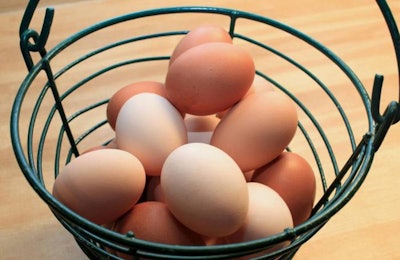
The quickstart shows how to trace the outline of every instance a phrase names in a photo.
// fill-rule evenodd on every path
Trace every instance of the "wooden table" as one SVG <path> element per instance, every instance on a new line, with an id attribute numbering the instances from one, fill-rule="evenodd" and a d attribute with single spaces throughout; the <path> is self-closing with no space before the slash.
<path id="1" fill-rule="evenodd" d="M 304 0 L 296 2 L 296 7 L 289 1 L 182 1 L 177 0 L 165 1 L 91 0 L 93 1 L 59 1 L 53 2 L 56 9 L 55 23 L 47 46 L 52 46 L 65 37 L 100 20 L 129 12 L 156 7 L 183 5 L 215 5 L 248 11 L 271 17 L 297 28 L 313 37 L 337 53 L 355 72 L 371 94 L 373 76 L 377 73 L 385 75 L 383 98 L 383 105 L 398 98 L 398 85 L 394 52 L 391 40 L 380 12 L 375 2 L 355 0 L 343 1 L 318 1 Z M 0 12 L 0 29 L 1 75 L 0 79 L 1 99 L 1 135 L 3 140 L 0 150 L 0 259 L 86 259 L 72 238 L 55 219 L 45 204 L 36 194 L 25 180 L 14 158 L 9 135 L 9 126 L 11 105 L 20 84 L 27 73 L 19 48 L 18 30 L 24 8 L 24 1 L 15 1 L 11 7 L 4 3 Z M 321 231 L 302 247 L 294 259 L 400 259 L 399 235 L 400 229 L 400 178 L 399 174 L 400 160 L 400 123 L 391 128 L 375 159 L 369 175 L 361 188 L 352 200 L 337 214 L 328 223 Z M 39 30 L 43 13 L 43 7 L 53 3 L 49 0 L 41 4 L 32 25 Z M 400 22 L 400 0 L 387 0 L 395 16 Z M 339 92 L 346 93 L 347 89 L 343 85 Z"/>

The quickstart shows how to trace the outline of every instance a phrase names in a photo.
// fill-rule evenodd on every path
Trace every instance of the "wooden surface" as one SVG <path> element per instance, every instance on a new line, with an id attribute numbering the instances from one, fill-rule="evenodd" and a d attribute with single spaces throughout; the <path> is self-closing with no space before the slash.
<path id="1" fill-rule="evenodd" d="M 59 41 L 79 30 L 94 23 L 113 16 L 139 10 L 156 7 L 182 5 L 216 5 L 253 12 L 279 20 L 297 28 L 313 37 L 327 46 L 336 53 L 356 72 L 370 94 L 373 76 L 377 73 L 386 75 L 382 100 L 384 105 L 398 97 L 398 87 L 395 60 L 391 40 L 379 10 L 374 1 L 357 0 L 315 1 L 307 0 L 297 1 L 295 6 L 291 6 L 292 1 L 283 0 L 261 1 L 146 1 L 111 0 L 87 1 L 70 1 L 66 4 L 48 0 L 45 4 L 54 4 L 56 10 L 55 23 L 47 46 L 53 46 Z M 11 6 L 3 5 L 0 11 L 0 56 L 1 122 L 0 129 L 3 140 L 0 149 L 0 259 L 86 259 L 72 238 L 55 219 L 48 208 L 27 183 L 16 162 L 12 151 L 9 133 L 10 109 L 17 90 L 27 72 L 19 51 L 18 31 L 24 7 L 22 1 L 17 1 Z M 399 235 L 400 229 L 400 172 L 400 124 L 392 127 L 376 156 L 368 177 L 353 199 L 337 214 L 328 223 L 323 229 L 301 248 L 294 259 L 400 259 Z M 400 20 L 400 0 L 387 0 L 399 22 Z M 32 24 L 39 30 L 44 9 L 40 9 Z M 338 81 L 336 90 L 339 95 L 345 95 L 348 90 L 345 85 Z M 317 98 L 311 98 L 312 93 L 305 92 L 316 106 L 322 106 Z M 319 66 L 328 78 L 335 79 L 335 75 Z M 246 30 L 258 35 L 263 33 L 249 26 Z M 351 120 L 361 121 L 366 118 L 357 116 Z M 289 41 L 284 48 L 294 48 Z M 112 37 L 118 31 L 112 31 L 108 37 Z M 331 120 L 331 126 L 335 128 L 336 122 Z M 335 140 L 339 143 L 341 139 L 339 135 Z M 281 75 L 287 72 L 280 70 Z"/>

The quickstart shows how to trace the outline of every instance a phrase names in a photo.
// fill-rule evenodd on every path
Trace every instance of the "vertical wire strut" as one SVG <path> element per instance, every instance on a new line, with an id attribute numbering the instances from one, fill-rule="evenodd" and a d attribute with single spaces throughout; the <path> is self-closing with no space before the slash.
<path id="1" fill-rule="evenodd" d="M 55 100 L 55 104 L 61 118 L 62 123 L 73 152 L 75 156 L 79 155 L 73 136 L 72 132 L 69 126 L 56 84 L 49 61 L 45 56 L 47 52 L 45 46 L 49 36 L 52 23 L 54 16 L 54 8 L 47 8 L 46 11 L 40 35 L 37 31 L 29 28 L 31 22 L 35 11 L 40 0 L 30 0 L 28 4 L 22 19 L 19 32 L 20 36 L 20 48 L 27 67 L 28 71 L 32 70 L 34 65 L 32 57 L 32 52 L 38 52 L 42 58 L 41 69 L 45 71 L 48 81 L 48 83 L 52 91 L 53 96 Z"/>

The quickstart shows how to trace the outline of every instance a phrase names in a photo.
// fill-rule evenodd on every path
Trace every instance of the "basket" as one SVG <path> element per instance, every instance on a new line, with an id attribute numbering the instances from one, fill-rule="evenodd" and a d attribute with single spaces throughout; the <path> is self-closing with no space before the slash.
<path id="1" fill-rule="evenodd" d="M 291 241 L 283 248 L 265 255 L 259 259 L 291 259 L 300 247 L 322 228 L 327 221 L 350 201 L 366 178 L 374 157 L 389 128 L 400 119 L 400 104 L 396 101 L 391 101 L 384 113 L 380 113 L 380 96 L 384 76 L 376 75 L 371 98 L 353 71 L 336 55 L 320 43 L 299 31 L 275 20 L 254 14 L 225 8 L 190 6 L 163 8 L 130 13 L 97 23 L 66 38 L 50 50 L 45 49 L 54 13 L 53 9 L 47 8 L 41 33 L 29 28 L 39 0 L 30 0 L 22 20 L 20 30 L 21 50 L 29 72 L 22 83 L 14 101 L 11 118 L 11 136 L 15 155 L 22 171 L 31 186 L 49 207 L 59 221 L 74 237 L 78 244 L 90 259 L 119 259 L 116 252 L 132 255 L 133 260 L 141 257 L 159 259 L 230 259 L 262 251 L 284 241 Z M 180 38 L 190 30 L 180 22 L 182 17 L 198 22 L 207 19 L 225 27 L 236 43 L 249 51 L 255 59 L 257 74 L 291 98 L 297 105 L 299 112 L 298 132 L 288 149 L 301 153 L 311 162 L 319 177 L 317 199 L 311 216 L 306 222 L 275 235 L 254 241 L 226 245 L 204 246 L 185 246 L 160 244 L 134 238 L 133 233 L 119 234 L 89 221 L 70 210 L 51 195 L 52 184 L 60 169 L 82 151 L 95 145 L 106 144 L 112 140 L 113 134 L 105 118 L 105 110 L 109 97 L 119 88 L 134 81 L 149 79 L 162 81 L 172 48 Z M 400 40 L 399 33 L 389 8 L 384 0 L 377 0 L 393 39 L 398 63 L 400 60 Z M 320 74 L 316 67 L 308 64 L 328 65 L 337 78 L 345 79 L 350 88 L 345 96 L 335 93 L 335 82 L 327 81 L 333 76 Z M 244 31 L 241 25 L 249 23 L 256 28 L 265 29 L 265 35 L 249 36 L 251 32 Z M 355 131 L 350 118 L 355 115 L 364 119 L 363 132 Z M 306 90 L 313 92 L 312 99 L 319 98 L 324 106 L 310 107 L 308 103 L 310 96 L 302 93 Z M 327 112 L 334 113 L 340 124 L 331 125 L 324 116 Z M 120 38 L 109 39 L 106 33 L 111 30 L 120 30 Z M 290 68 L 290 75 L 282 75 L 278 72 L 283 68 Z M 331 142 L 333 138 L 342 138 L 339 147 Z M 31 55 L 35 52 L 39 54 L 36 63 Z M 303 56 L 289 46 L 302 50 Z M 91 63 L 93 71 L 84 65 Z M 80 95 L 89 91 L 90 95 Z"/>

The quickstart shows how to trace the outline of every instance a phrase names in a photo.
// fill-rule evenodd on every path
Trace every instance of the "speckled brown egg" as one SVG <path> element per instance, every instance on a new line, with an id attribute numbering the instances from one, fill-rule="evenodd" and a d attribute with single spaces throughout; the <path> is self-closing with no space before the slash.
<path id="1" fill-rule="evenodd" d="M 180 55 L 171 65 L 167 73 L 165 83 L 167 94 L 167 98 L 182 112 L 195 115 L 210 115 L 225 110 L 241 99 L 246 93 L 250 87 L 253 81 L 255 73 L 255 66 L 252 57 L 243 49 L 233 44 L 216 42 L 199 45 L 189 49 Z"/>

